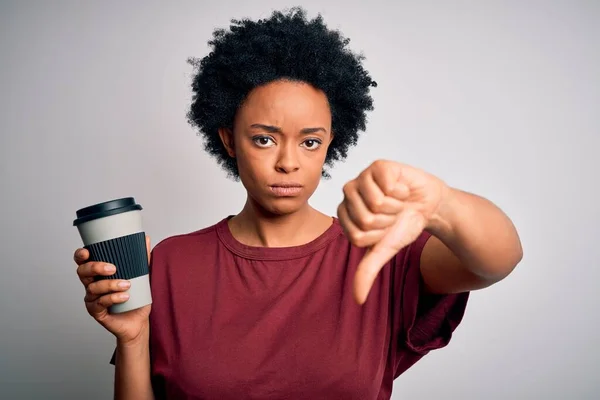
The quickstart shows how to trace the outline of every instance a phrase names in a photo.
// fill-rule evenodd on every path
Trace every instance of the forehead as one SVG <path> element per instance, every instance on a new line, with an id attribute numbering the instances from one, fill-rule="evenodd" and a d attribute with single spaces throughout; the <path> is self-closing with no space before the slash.
<path id="1" fill-rule="evenodd" d="M 240 122 L 247 126 L 256 123 L 266 123 L 281 126 L 288 125 L 292 126 L 321 124 L 329 128 L 331 121 L 331 115 L 328 101 L 325 93 L 306 83 L 285 81 L 277 81 L 254 89 L 249 95 L 239 111 Z"/>

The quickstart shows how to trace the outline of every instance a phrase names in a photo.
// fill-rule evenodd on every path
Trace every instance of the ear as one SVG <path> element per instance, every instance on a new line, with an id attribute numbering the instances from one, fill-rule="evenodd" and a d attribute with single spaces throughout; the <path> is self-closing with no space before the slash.
<path id="1" fill-rule="evenodd" d="M 330 130 L 330 135 L 329 146 L 333 140 L 335 136 L 334 131 L 332 130 Z"/>
<path id="2" fill-rule="evenodd" d="M 228 128 L 219 128 L 218 131 L 222 142 L 226 150 L 230 157 L 235 158 L 235 153 L 234 136 L 232 130 Z"/>

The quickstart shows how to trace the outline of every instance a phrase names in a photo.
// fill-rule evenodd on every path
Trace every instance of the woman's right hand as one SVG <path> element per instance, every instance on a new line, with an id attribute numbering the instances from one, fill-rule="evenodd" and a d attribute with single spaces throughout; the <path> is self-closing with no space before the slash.
<path id="1" fill-rule="evenodd" d="M 151 305 L 147 305 L 141 308 L 118 314 L 109 314 L 108 309 L 111 305 L 125 302 L 128 298 L 125 292 L 129 289 L 128 280 L 108 279 L 93 281 L 96 275 L 110 276 L 116 272 L 115 266 L 104 262 L 86 261 L 89 257 L 89 251 L 83 248 L 78 248 L 74 254 L 74 260 L 78 266 L 77 271 L 79 278 L 86 290 L 84 300 L 88 313 L 100 324 L 114 335 L 120 343 L 125 344 L 133 343 L 139 339 L 143 339 L 144 335 L 148 333 Z M 146 242 L 148 261 L 150 261 L 150 238 L 146 236 Z M 106 267 L 113 268 L 107 270 Z"/>

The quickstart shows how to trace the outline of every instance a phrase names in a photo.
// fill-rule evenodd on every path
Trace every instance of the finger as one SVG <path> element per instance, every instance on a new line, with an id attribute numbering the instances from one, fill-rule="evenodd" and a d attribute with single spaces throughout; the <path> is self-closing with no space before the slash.
<path id="1" fill-rule="evenodd" d="M 401 177 L 401 167 L 399 163 L 385 161 L 376 161 L 367 170 L 377 185 L 382 191 L 384 195 L 391 196 L 392 193 L 396 184 Z"/>
<path id="2" fill-rule="evenodd" d="M 89 257 L 89 252 L 87 249 L 83 248 L 78 248 L 74 253 L 74 260 L 78 266 L 79 265 L 80 265 L 86 262 L 86 261 Z"/>
<path id="3" fill-rule="evenodd" d="M 376 182 L 372 173 L 367 171 L 367 172 L 360 175 L 357 180 L 357 189 L 367 208 L 374 213 L 388 214 L 395 215 L 402 211 L 404 204 L 394 197 L 386 196 L 381 188 Z"/>
<path id="4" fill-rule="evenodd" d="M 363 200 L 361 195 L 356 188 L 357 184 L 356 181 L 352 181 L 344 186 L 344 192 L 345 198 L 344 203 L 349 216 L 352 221 L 360 230 L 364 231 L 384 229 L 390 226 L 395 222 L 397 215 L 393 214 L 388 214 L 374 213 L 369 210 Z"/>
<path id="5" fill-rule="evenodd" d="M 87 286 L 89 284 L 94 281 L 94 278 L 99 275 L 104 276 L 108 276 L 113 275 L 116 271 L 116 267 L 110 263 L 100 262 L 89 262 L 79 266 L 77 269 L 77 273 L 82 283 Z"/>
<path id="6" fill-rule="evenodd" d="M 341 203 L 338 209 L 338 218 L 343 229 L 350 242 L 357 247 L 366 247 L 371 246 L 381 240 L 385 234 L 386 230 L 385 229 L 381 229 L 366 231 L 362 231 L 354 224 L 349 216 L 347 209 L 344 203 Z"/>
<path id="7" fill-rule="evenodd" d="M 402 201 L 408 199 L 410 195 L 410 191 L 409 186 L 402 182 L 403 181 L 398 181 L 392 190 L 389 196 L 397 200 Z"/>
<path id="8" fill-rule="evenodd" d="M 367 251 L 357 268 L 354 284 L 354 290 L 355 300 L 360 304 L 364 304 L 367 298 L 371 288 L 379 272 L 387 262 L 399 252 L 404 247 L 416 240 L 419 235 L 423 230 L 425 225 L 424 219 L 419 213 L 413 212 L 405 212 L 400 215 L 397 222 L 386 232 L 384 237 L 380 241 Z"/>
<path id="9" fill-rule="evenodd" d="M 126 280 L 109 279 L 107 280 L 102 280 L 90 283 L 86 288 L 86 292 L 85 301 L 88 302 L 94 301 L 98 298 L 106 294 L 114 292 L 122 292 L 128 290 L 130 286 L 130 282 Z"/>
<path id="10" fill-rule="evenodd" d="M 101 317 L 107 313 L 107 309 L 113 305 L 123 303 L 129 299 L 129 294 L 125 292 L 120 293 L 113 293 L 102 296 L 91 302 L 87 302 L 86 304 L 89 314 L 96 318 Z"/>
<path id="11" fill-rule="evenodd" d="M 151 259 L 151 240 L 149 236 L 147 235 L 145 235 L 146 244 L 147 252 L 147 257 L 149 263 Z"/>

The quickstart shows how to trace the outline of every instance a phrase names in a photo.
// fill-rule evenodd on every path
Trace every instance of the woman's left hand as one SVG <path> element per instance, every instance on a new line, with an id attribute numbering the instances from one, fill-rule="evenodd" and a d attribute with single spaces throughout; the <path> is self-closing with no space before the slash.
<path id="1" fill-rule="evenodd" d="M 379 160 L 373 163 L 356 178 L 346 183 L 343 189 L 344 198 L 337 211 L 340 222 L 351 243 L 357 246 L 369 248 L 357 269 L 354 285 L 354 295 L 357 303 L 363 304 L 379 272 L 387 262 L 403 248 L 413 242 L 436 218 L 439 211 L 451 190 L 441 179 L 411 166 L 391 161 Z"/>

